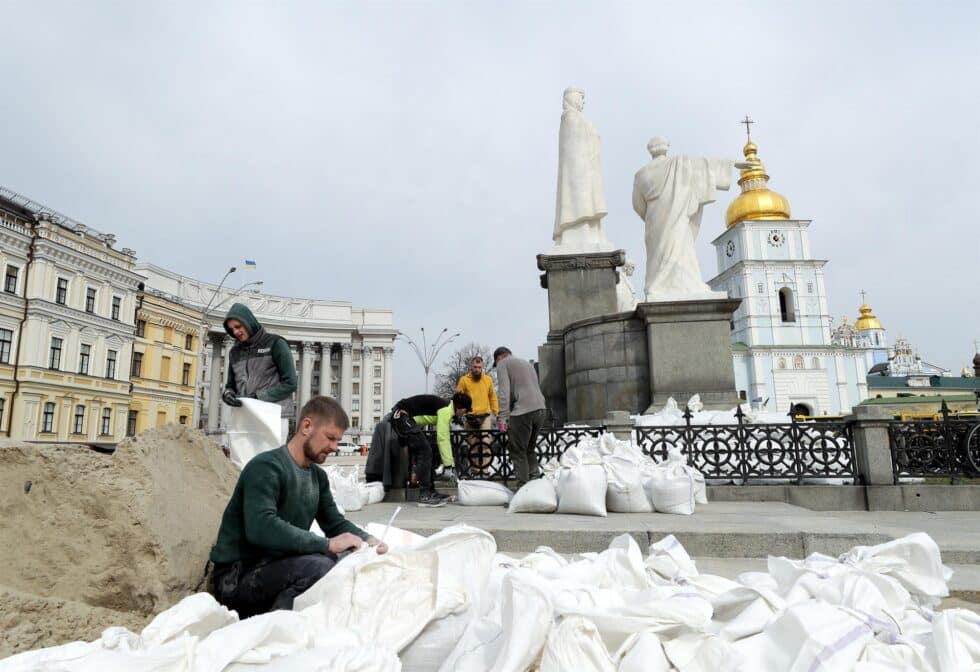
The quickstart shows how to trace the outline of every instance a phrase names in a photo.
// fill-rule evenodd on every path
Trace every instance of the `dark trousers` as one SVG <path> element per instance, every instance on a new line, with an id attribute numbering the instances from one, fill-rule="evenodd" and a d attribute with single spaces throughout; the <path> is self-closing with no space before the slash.
<path id="1" fill-rule="evenodd" d="M 410 416 L 404 415 L 398 418 L 392 418 L 391 422 L 399 438 L 407 448 L 410 455 L 415 458 L 416 472 L 420 488 L 426 492 L 433 491 L 434 466 L 433 461 L 433 450 L 422 430 Z"/>
<path id="2" fill-rule="evenodd" d="M 229 563 L 216 563 L 213 574 L 214 594 L 219 603 L 238 612 L 240 619 L 280 609 L 291 610 L 296 597 L 303 593 L 327 573 L 336 563 L 336 558 L 329 555 L 319 554 L 310 554 L 280 558 L 264 558 L 253 564 L 246 564 L 240 561 Z"/>
<path id="3" fill-rule="evenodd" d="M 540 471 L 536 453 L 536 441 L 545 419 L 545 410 L 541 409 L 524 414 L 510 417 L 507 429 L 508 437 L 507 449 L 510 460 L 513 465 L 518 489 L 531 479 L 539 477 Z"/>

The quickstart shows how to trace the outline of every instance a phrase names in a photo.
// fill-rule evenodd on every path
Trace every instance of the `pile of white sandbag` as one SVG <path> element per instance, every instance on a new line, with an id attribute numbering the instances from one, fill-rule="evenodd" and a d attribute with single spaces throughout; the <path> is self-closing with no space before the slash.
<path id="1" fill-rule="evenodd" d="M 688 400 L 686 407 L 692 412 L 691 425 L 726 425 L 737 424 L 738 420 L 736 416 L 737 407 L 730 410 L 718 411 L 705 410 L 699 395 L 695 394 Z M 665 404 L 664 408 L 652 414 L 631 416 L 636 426 L 680 426 L 685 425 L 686 421 L 683 416 L 684 410 L 679 407 L 674 398 L 670 397 Z M 747 404 L 742 404 L 743 422 L 759 424 L 779 424 L 790 422 L 786 413 L 755 411 Z"/>
<path id="2" fill-rule="evenodd" d="M 382 482 L 375 482 L 367 483 L 359 480 L 360 467 L 356 465 L 345 467 L 337 465 L 329 465 L 325 467 L 321 466 L 328 476 L 332 496 L 341 514 L 350 511 L 357 511 L 370 504 L 374 504 L 383 501 L 385 494 Z"/>
<path id="3" fill-rule="evenodd" d="M 642 453 L 633 443 L 616 439 L 612 434 L 605 433 L 600 437 L 587 437 L 565 451 L 560 458 L 545 465 L 545 477 L 528 482 L 510 498 L 505 494 L 510 492 L 498 484 L 479 484 L 475 481 L 460 481 L 459 502 L 465 505 L 508 504 L 508 513 L 562 513 L 599 516 L 606 516 L 607 512 L 628 513 L 658 512 L 691 515 L 697 503 L 707 503 L 704 479 L 699 472 L 688 465 L 680 450 L 671 448 L 667 460 L 658 463 Z M 492 502 L 485 496 L 487 488 L 503 490 Z M 478 487 L 481 496 L 478 500 L 473 495 Z"/>
<path id="4" fill-rule="evenodd" d="M 392 528 L 386 537 L 392 550 L 381 557 L 366 547 L 341 560 L 335 568 L 295 601 L 295 611 L 279 611 L 241 621 L 206 594 L 192 595 L 159 616 L 139 634 L 112 627 L 96 642 L 81 642 L 20 654 L 0 663 L 3 672 L 34 670 L 194 672 L 254 672 L 326 670 L 369 672 L 522 672 L 526 671 L 677 672 L 813 670 L 817 672 L 903 670 L 926 672 L 959 672 L 980 667 L 980 615 L 964 610 L 933 611 L 951 578 L 934 541 L 922 532 L 877 546 L 858 547 L 837 559 L 816 554 L 802 561 L 770 557 L 768 572 L 748 572 L 734 580 L 703 574 L 672 535 L 650 546 L 646 559 L 634 539 L 626 534 L 615 539 L 605 551 L 566 558 L 545 547 L 518 559 L 497 552 L 492 535 L 460 524 L 425 538 Z M 382 534 L 382 526 L 369 526 L 369 533 Z"/>

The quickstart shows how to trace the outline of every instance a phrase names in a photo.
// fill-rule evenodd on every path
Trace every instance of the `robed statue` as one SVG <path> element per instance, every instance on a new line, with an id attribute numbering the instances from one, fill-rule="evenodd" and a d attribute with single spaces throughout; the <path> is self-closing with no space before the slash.
<path id="1" fill-rule="evenodd" d="M 579 89 L 567 88 L 563 95 L 563 109 L 559 132 L 559 162 L 555 222 L 553 236 L 555 247 L 551 250 L 552 254 L 611 251 L 613 247 L 607 239 L 602 218 L 608 215 L 600 166 L 600 138 L 594 126 L 584 114 L 584 92 Z"/>
<path id="2" fill-rule="evenodd" d="M 702 278 L 695 247 L 704 206 L 715 201 L 715 191 L 729 189 L 734 165 L 734 160 L 677 156 L 667 157 L 669 141 L 657 135 L 646 146 L 653 159 L 636 173 L 632 197 L 634 210 L 645 221 L 645 240 L 647 255 L 645 294 L 647 302 L 716 298 L 726 298 L 726 293 L 712 291 Z"/>

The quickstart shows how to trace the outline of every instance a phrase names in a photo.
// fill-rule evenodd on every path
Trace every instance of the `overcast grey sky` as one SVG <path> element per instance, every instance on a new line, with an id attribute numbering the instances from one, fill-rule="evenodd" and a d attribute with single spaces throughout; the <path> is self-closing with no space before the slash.
<path id="1" fill-rule="evenodd" d="M 228 265 L 255 258 L 265 291 L 395 309 L 396 327 L 416 335 L 418 328 L 461 330 L 461 340 L 508 345 L 519 355 L 534 358 L 547 330 L 546 293 L 539 287 L 534 255 L 551 245 L 562 89 L 573 84 L 586 90 L 586 112 L 601 133 L 609 238 L 640 263 L 634 284 L 643 285 L 643 225 L 629 205 L 633 173 L 649 159 L 644 146 L 654 133 L 670 137 L 673 152 L 738 158 L 745 136 L 737 121 L 748 112 L 758 123 L 752 130 L 775 189 L 789 198 L 794 217 L 810 219 L 814 256 L 824 259 L 832 314 L 856 317 L 862 288 L 890 335 L 910 338 L 926 360 L 958 370 L 970 360 L 973 339 L 979 337 L 977 192 L 980 178 L 980 2 L 612 3 L 43 2 L 5 1 L 0 6 L 5 26 L 0 48 L 0 183 L 119 238 L 118 245 L 136 249 L 140 259 L 214 282 Z M 738 187 L 706 210 L 698 246 L 705 277 L 716 272 L 710 240 L 723 230 L 725 209 Z M 396 397 L 421 391 L 422 372 L 407 346 L 396 353 Z"/>

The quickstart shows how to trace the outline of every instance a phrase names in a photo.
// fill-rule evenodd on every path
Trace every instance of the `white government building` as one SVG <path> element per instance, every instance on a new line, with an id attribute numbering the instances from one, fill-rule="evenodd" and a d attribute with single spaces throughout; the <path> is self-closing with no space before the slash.
<path id="1" fill-rule="evenodd" d="M 260 293 L 254 289 L 219 288 L 215 285 L 183 276 L 151 264 L 138 264 L 135 270 L 147 279 L 145 286 L 174 297 L 183 304 L 207 311 L 208 335 L 203 365 L 204 379 L 200 385 L 204 400 L 203 424 L 209 432 L 220 432 L 223 428 L 224 405 L 220 398 L 227 372 L 227 360 L 234 340 L 223 329 L 223 318 L 233 302 L 247 305 L 267 330 L 286 339 L 293 351 L 299 381 L 296 396 L 297 409 L 313 396 L 319 394 L 337 397 L 352 418 L 350 434 L 355 439 L 368 440 L 374 426 L 393 405 L 392 354 L 396 331 L 391 310 L 358 308 L 344 301 L 293 298 Z"/>
<path id="2" fill-rule="evenodd" d="M 730 205 L 726 214 L 727 230 L 712 241 L 716 249 L 718 274 L 708 282 L 712 289 L 743 300 L 733 317 L 731 336 L 737 390 L 742 398 L 767 411 L 787 413 L 794 407 L 808 415 L 835 415 L 847 412 L 855 405 L 868 398 L 867 372 L 875 364 L 888 361 L 888 346 L 884 328 L 866 303 L 860 307 L 860 315 L 852 327 L 845 322 L 832 332 L 824 279 L 825 260 L 811 258 L 809 235 L 810 220 L 792 219 L 788 199 L 768 189 L 768 176 L 761 162 L 741 171 L 739 182 L 742 192 Z M 747 162 L 758 161 L 756 145 L 750 139 L 743 149 Z"/>

